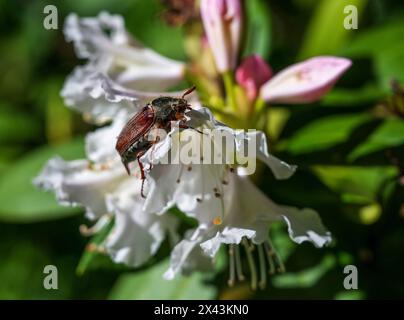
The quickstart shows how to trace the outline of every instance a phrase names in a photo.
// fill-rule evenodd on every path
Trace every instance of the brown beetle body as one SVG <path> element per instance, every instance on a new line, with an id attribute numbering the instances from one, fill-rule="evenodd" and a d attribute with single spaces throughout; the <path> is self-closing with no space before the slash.
<path id="1" fill-rule="evenodd" d="M 130 119 L 124 127 L 118 137 L 116 145 L 116 149 L 120 155 L 123 163 L 129 175 L 130 174 L 129 163 L 137 159 L 141 172 L 141 177 L 144 181 L 144 173 L 143 166 L 140 159 L 145 153 L 155 142 L 149 140 L 148 133 L 154 128 L 164 129 L 168 132 L 171 128 L 171 121 L 184 120 L 186 110 L 191 108 L 187 101 L 184 97 L 195 89 L 195 86 L 185 92 L 181 98 L 167 97 L 160 97 L 155 99 Z M 189 128 L 185 125 L 180 123 L 180 128 Z"/>
<path id="2" fill-rule="evenodd" d="M 132 117 L 124 127 L 117 139 L 116 148 L 127 171 L 130 175 L 129 163 L 140 157 L 151 147 L 152 143 L 148 141 L 146 136 L 155 124 L 155 112 L 154 108 L 148 105 Z"/>

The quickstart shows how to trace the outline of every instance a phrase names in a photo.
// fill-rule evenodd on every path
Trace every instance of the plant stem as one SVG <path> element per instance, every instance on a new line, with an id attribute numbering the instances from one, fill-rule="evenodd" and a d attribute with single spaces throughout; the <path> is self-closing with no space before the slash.
<path id="1" fill-rule="evenodd" d="M 227 103 L 233 111 L 237 111 L 237 106 L 235 97 L 233 76 L 231 72 L 232 71 L 228 71 L 224 73 L 223 74 L 223 80 L 226 92 Z"/>

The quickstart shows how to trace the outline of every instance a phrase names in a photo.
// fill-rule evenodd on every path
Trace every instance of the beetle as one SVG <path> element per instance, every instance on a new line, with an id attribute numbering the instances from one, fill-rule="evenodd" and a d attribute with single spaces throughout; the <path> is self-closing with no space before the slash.
<path id="1" fill-rule="evenodd" d="M 125 125 L 117 138 L 116 147 L 126 171 L 130 175 L 129 163 L 133 161 L 137 160 L 141 172 L 142 186 L 141 194 L 143 198 L 143 184 L 145 177 L 143 165 L 139 159 L 158 141 L 150 141 L 148 135 L 153 128 L 163 129 L 168 132 L 171 128 L 171 121 L 185 120 L 185 111 L 192 109 L 185 97 L 196 89 L 194 86 L 186 91 L 180 98 L 170 97 L 166 96 L 157 98 L 153 100 L 131 118 Z M 179 127 L 187 129 L 190 127 L 180 122 Z"/>

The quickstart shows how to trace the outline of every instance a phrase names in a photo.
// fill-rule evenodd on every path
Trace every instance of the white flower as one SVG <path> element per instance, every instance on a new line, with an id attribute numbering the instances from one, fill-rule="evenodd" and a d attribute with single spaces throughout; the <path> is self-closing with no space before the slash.
<path id="1" fill-rule="evenodd" d="M 209 207 L 204 209 L 205 205 L 216 206 L 223 201 L 218 197 L 232 169 L 229 163 L 213 164 L 162 164 L 167 158 L 167 154 L 175 155 L 186 144 L 180 136 L 186 134 L 197 143 L 201 143 L 202 134 L 195 130 L 179 130 L 178 126 L 173 126 L 166 138 L 151 148 L 141 159 L 147 169 L 152 166 L 152 170 L 147 171 L 148 193 L 145 205 L 145 210 L 151 212 L 165 212 L 170 206 L 177 205 L 179 209 L 196 218 L 195 208 L 200 208 L 201 214 L 198 220 L 202 222 L 211 221 L 216 217 L 220 217 L 220 212 L 213 210 Z M 234 160 L 243 160 L 246 164 L 248 160 L 254 164 L 258 159 L 267 164 L 277 179 L 287 179 L 295 172 L 296 166 L 290 165 L 271 155 L 268 151 L 266 137 L 261 131 L 246 132 L 232 129 L 217 121 L 208 109 L 202 107 L 187 113 L 189 120 L 185 123 L 192 128 L 199 130 L 209 129 L 225 132 L 230 139 L 229 144 L 223 146 L 230 147 L 221 151 L 226 154 L 225 158 L 230 160 L 235 152 Z M 235 168 L 239 163 L 230 163 Z M 250 148 L 245 147 L 250 143 Z M 247 150 L 250 154 L 246 155 Z"/>
<path id="2" fill-rule="evenodd" d="M 278 205 L 273 202 L 265 195 L 246 177 L 239 177 L 235 171 L 229 177 L 228 184 L 223 187 L 222 206 L 201 209 L 224 210 L 223 217 L 220 222 L 215 220 L 200 222 L 198 228 L 185 239 L 179 242 L 173 250 L 171 257 L 171 266 L 164 276 L 168 279 L 172 279 L 176 273 L 189 270 L 189 265 L 197 265 L 192 260 L 196 258 L 200 260 L 200 256 L 214 258 L 221 245 L 238 245 L 247 239 L 251 240 L 248 245 L 256 245 L 259 249 L 268 252 L 269 247 L 271 252 L 269 256 L 275 255 L 275 262 L 268 259 L 260 263 L 260 268 L 266 269 L 266 264 L 277 264 L 278 268 L 283 269 L 282 264 L 270 243 L 268 233 L 270 225 L 277 221 L 283 221 L 287 224 L 289 235 L 294 242 L 299 243 L 306 241 L 312 242 L 317 247 L 321 247 L 331 242 L 331 236 L 322 223 L 317 213 L 310 209 L 299 209 L 291 207 Z M 241 269 L 240 264 L 233 268 Z M 206 211 L 207 216 L 210 211 Z M 231 283 L 235 280 L 231 278 Z"/>
<path id="3" fill-rule="evenodd" d="M 144 201 L 140 194 L 141 182 L 138 176 L 128 176 L 114 148 L 117 135 L 128 118 L 128 114 L 124 111 L 120 111 L 112 125 L 95 131 L 87 136 L 86 143 L 87 159 L 71 161 L 65 161 L 58 157 L 51 159 L 40 174 L 34 181 L 36 185 L 46 190 L 55 192 L 58 201 L 64 205 L 79 205 L 85 207 L 87 218 L 94 220 L 98 220 L 93 231 L 96 232 L 109 218 L 114 217 L 114 227 L 102 245 L 116 262 L 122 262 L 132 266 L 138 266 L 144 263 L 157 252 L 167 233 L 171 236 L 172 241 L 176 241 L 176 231 L 177 221 L 175 217 L 168 215 L 163 216 L 144 212 L 142 208 Z"/>
<path id="4" fill-rule="evenodd" d="M 162 164 L 161 160 L 165 158 L 170 151 L 179 150 L 184 146 L 182 140 L 175 137 L 186 133 L 173 125 L 171 132 L 165 139 L 150 149 L 140 160 L 153 169 L 147 171 L 148 191 L 144 211 L 162 213 L 175 204 L 183 212 L 198 221 L 198 228 L 178 244 L 172 253 L 171 266 L 166 275 L 167 279 L 173 278 L 176 273 L 184 269 L 188 271 L 191 265 L 197 266 L 202 264 L 191 261 L 195 258 L 202 259 L 200 254 L 213 258 L 222 244 L 237 245 L 244 239 L 249 239 L 255 244 L 270 247 L 268 232 L 270 224 L 276 221 L 286 221 L 291 239 L 296 242 L 310 241 L 317 247 L 321 247 L 331 242 L 330 234 L 323 225 L 317 213 L 310 209 L 299 209 L 275 204 L 265 195 L 245 176 L 240 176 L 246 169 L 236 164 Z M 295 167 L 287 164 L 269 154 L 264 134 L 260 132 L 246 132 L 235 131 L 216 121 L 207 108 L 201 108 L 188 113 L 189 119 L 186 124 L 195 129 L 185 130 L 192 136 L 203 137 L 203 133 L 197 132 L 206 128 L 222 130 L 232 133 L 234 152 L 246 156 L 242 147 L 253 140 L 257 147 L 254 161 L 259 158 L 270 167 L 276 178 L 283 179 L 288 178 L 295 172 Z M 275 259 L 279 268 L 282 268 L 279 259 Z M 188 259 L 191 254 L 192 260 Z"/>
<path id="5" fill-rule="evenodd" d="M 163 91 L 177 84 L 183 79 L 185 67 L 183 63 L 165 57 L 148 48 L 143 47 L 134 40 L 126 31 L 122 17 L 102 12 L 95 18 L 79 18 L 74 14 L 70 14 L 66 19 L 64 31 L 67 40 L 74 43 L 78 57 L 89 60 L 86 65 L 77 67 L 67 79 L 61 93 L 67 105 L 84 113 L 91 120 L 98 122 L 104 122 L 112 119 L 119 109 L 131 107 L 126 101 L 121 105 L 111 103 L 105 100 L 100 80 L 100 75 L 108 76 L 112 82 L 130 89 L 135 93 L 140 94 L 144 92 L 158 92 Z"/>

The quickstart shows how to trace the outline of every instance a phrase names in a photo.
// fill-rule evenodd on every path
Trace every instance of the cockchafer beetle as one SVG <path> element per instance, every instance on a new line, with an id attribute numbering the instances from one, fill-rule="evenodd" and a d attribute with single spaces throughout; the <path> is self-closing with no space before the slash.
<path id="1" fill-rule="evenodd" d="M 121 157 L 122 162 L 128 174 L 130 173 L 129 163 L 137 159 L 141 173 L 142 185 L 141 194 L 143 198 L 143 184 L 145 177 L 143 165 L 139 159 L 158 141 L 150 141 L 149 133 L 153 128 L 163 129 L 169 132 L 171 128 L 171 121 L 180 121 L 179 127 L 185 129 L 192 128 L 180 122 L 185 119 L 185 110 L 193 110 L 185 97 L 197 88 L 193 87 L 185 92 L 181 98 L 169 97 L 160 97 L 153 100 L 131 118 L 123 128 L 117 139 L 116 149 Z"/>

